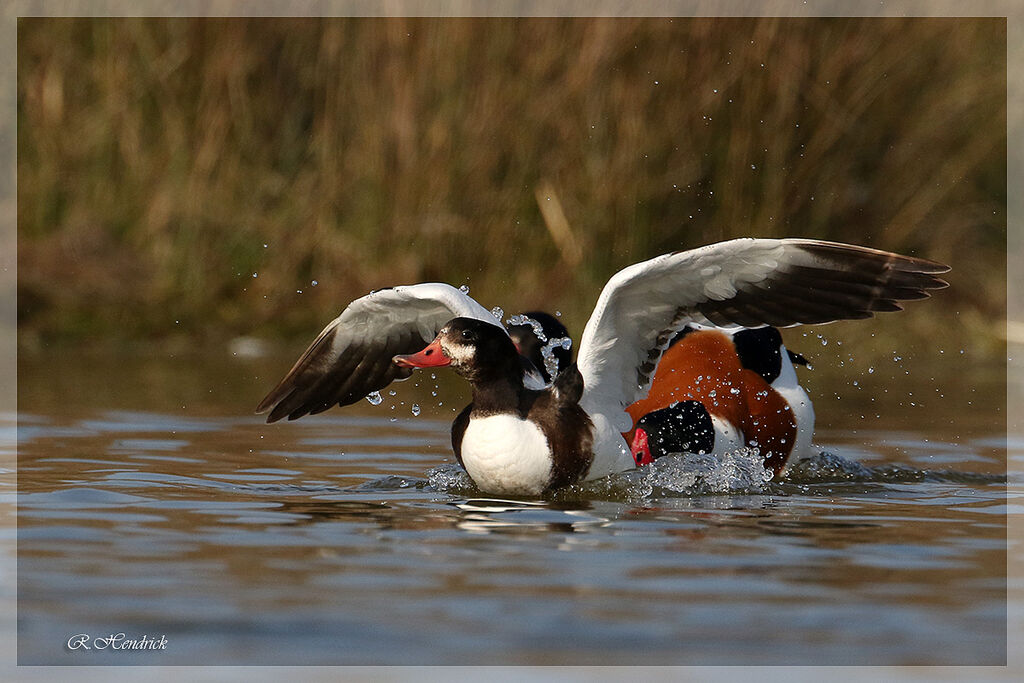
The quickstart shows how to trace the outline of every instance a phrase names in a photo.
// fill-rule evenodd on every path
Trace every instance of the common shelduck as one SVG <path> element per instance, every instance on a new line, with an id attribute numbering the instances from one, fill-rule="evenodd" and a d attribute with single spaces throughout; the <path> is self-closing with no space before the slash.
<path id="1" fill-rule="evenodd" d="M 685 453 L 725 454 L 743 446 L 758 448 L 766 466 L 778 476 L 790 460 L 809 456 L 815 415 L 810 399 L 798 382 L 793 364 L 808 365 L 804 357 L 785 348 L 780 332 L 774 327 L 729 330 L 688 325 L 675 336 L 660 359 L 648 395 L 626 408 L 634 427 L 624 434 L 637 466 L 649 464 L 661 456 Z M 534 311 L 511 317 L 508 328 L 517 349 L 538 367 L 550 365 L 559 372 L 571 363 L 564 340 L 571 342 L 567 328 L 546 312 Z M 548 339 L 553 338 L 556 352 L 546 352 L 554 346 Z"/>
<path id="2" fill-rule="evenodd" d="M 725 330 L 687 326 L 663 355 L 648 395 L 626 408 L 634 423 L 633 431 L 625 435 L 638 465 L 646 464 L 663 455 L 675 453 L 720 453 L 732 451 L 741 446 L 755 447 L 775 475 L 780 475 L 790 458 L 799 459 L 810 455 L 815 413 L 810 399 L 798 382 L 793 363 L 807 364 L 805 357 L 786 350 L 778 329 L 769 326 L 753 329 Z"/>
<path id="3" fill-rule="evenodd" d="M 463 466 L 481 491 L 501 495 L 538 495 L 555 488 L 629 469 L 637 465 L 625 435 L 635 426 L 626 408 L 648 397 L 660 359 L 674 337 L 688 325 L 727 329 L 791 326 L 871 317 L 875 311 L 900 311 L 899 301 L 926 298 L 928 291 L 948 286 L 935 275 L 949 268 L 933 261 L 856 246 L 808 239 L 760 239 L 744 238 L 660 256 L 623 269 L 606 283 L 581 338 L 576 361 L 542 389 L 532 363 L 522 357 L 499 320 L 468 295 L 448 285 L 430 283 L 379 290 L 354 301 L 322 331 L 281 382 L 259 404 L 257 412 L 269 411 L 268 422 L 321 412 L 333 406 L 351 404 L 422 367 L 451 366 L 472 385 L 473 401 L 452 424 L 453 446 Z"/>

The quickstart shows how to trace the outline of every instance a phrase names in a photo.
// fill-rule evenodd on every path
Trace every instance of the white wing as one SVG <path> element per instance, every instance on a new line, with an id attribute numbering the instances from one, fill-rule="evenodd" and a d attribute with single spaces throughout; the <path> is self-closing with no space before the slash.
<path id="1" fill-rule="evenodd" d="M 623 269 L 607 282 L 580 340 L 578 364 L 585 382 L 581 405 L 592 415 L 607 414 L 620 432 L 631 426 L 624 407 L 646 396 L 660 356 L 675 333 L 689 322 L 729 328 L 771 325 L 778 327 L 872 317 L 873 312 L 901 310 L 898 300 L 927 298 L 927 290 L 945 287 L 946 283 L 933 275 L 949 268 L 934 262 L 856 246 L 814 240 L 794 239 L 746 239 L 724 242 L 692 250 L 663 255 Z"/>
<path id="2" fill-rule="evenodd" d="M 258 405 L 257 413 L 269 411 L 268 422 L 273 422 L 287 416 L 290 420 L 324 411 L 335 405 L 346 405 L 356 402 L 371 392 L 382 389 L 395 380 L 407 378 L 413 370 L 400 368 L 391 362 L 394 355 L 418 352 L 433 339 L 444 324 L 456 317 L 468 317 L 486 321 L 504 329 L 500 321 L 467 294 L 446 284 L 426 283 L 379 290 L 352 302 L 336 319 L 329 323 L 303 354 L 285 377 Z"/>

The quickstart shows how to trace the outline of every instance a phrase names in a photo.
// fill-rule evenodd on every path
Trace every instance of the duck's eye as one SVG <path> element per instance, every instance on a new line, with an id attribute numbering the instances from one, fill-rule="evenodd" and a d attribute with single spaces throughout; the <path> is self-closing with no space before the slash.
<path id="1" fill-rule="evenodd" d="M 475 338 L 475 333 L 471 330 L 467 329 L 462 331 L 462 338 L 467 340 L 471 340 Z"/>

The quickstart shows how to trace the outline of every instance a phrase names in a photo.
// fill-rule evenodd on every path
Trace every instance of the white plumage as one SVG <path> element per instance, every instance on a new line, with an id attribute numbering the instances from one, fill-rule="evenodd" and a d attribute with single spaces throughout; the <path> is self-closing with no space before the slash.
<path id="1" fill-rule="evenodd" d="M 551 474 L 552 462 L 549 444 L 539 426 L 533 422 L 510 415 L 499 414 L 470 420 L 463 437 L 461 454 L 464 467 L 477 486 L 486 492 L 504 495 L 537 495 L 547 487 Z"/>

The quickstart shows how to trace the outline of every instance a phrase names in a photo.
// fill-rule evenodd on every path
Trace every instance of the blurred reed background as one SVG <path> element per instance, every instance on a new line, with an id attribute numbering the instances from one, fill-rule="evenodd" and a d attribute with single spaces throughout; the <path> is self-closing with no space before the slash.
<path id="1" fill-rule="evenodd" d="M 1006 29 L 1002 19 L 20 19 L 18 25 L 18 321 L 22 349 L 139 341 L 199 345 L 242 335 L 308 339 L 348 301 L 376 287 L 431 280 L 467 285 L 486 306 L 558 308 L 579 332 L 603 282 L 619 267 L 665 252 L 738 236 L 807 236 L 865 244 L 945 261 L 955 268 L 941 305 L 959 310 L 956 333 L 996 338 L 1005 315 Z M 916 335 L 932 335 L 934 308 L 911 317 Z"/>

